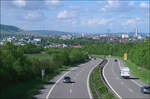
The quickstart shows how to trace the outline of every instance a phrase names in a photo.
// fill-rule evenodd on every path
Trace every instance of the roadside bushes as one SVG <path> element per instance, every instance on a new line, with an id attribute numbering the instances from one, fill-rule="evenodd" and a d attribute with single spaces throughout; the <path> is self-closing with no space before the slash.
<path id="1" fill-rule="evenodd" d="M 42 50 L 42 46 L 38 46 L 34 44 L 30 43 L 25 45 L 22 47 L 22 48 L 24 52 L 24 53 L 29 54 L 40 53 Z"/>
<path id="2" fill-rule="evenodd" d="M 6 43 L 0 50 L 0 76 L 1 80 L 0 85 L 0 90 L 6 83 L 6 85 L 11 83 L 14 82 L 22 82 L 26 80 L 31 78 L 33 73 L 33 69 L 32 64 L 27 58 L 24 54 L 21 48 L 13 45 L 12 43 Z"/>
<path id="3" fill-rule="evenodd" d="M 86 61 L 88 58 L 88 57 L 85 53 L 80 50 L 82 49 L 69 49 L 65 48 L 63 49 L 59 49 L 59 52 L 57 53 L 52 54 L 52 60 L 40 60 L 36 59 L 30 60 L 27 55 L 24 54 L 24 50 L 22 50 L 22 47 L 13 45 L 13 44 L 9 42 L 4 45 L 5 46 L 0 47 L 0 79 L 1 77 L 0 86 L 0 91 L 5 88 L 9 85 L 16 83 L 25 82 L 28 80 L 35 79 L 41 77 L 41 70 L 44 69 L 45 69 L 46 73 L 47 74 L 51 76 L 52 75 L 56 74 L 58 71 L 58 69 L 65 65 L 65 66 L 69 66 L 70 65 L 75 64 Z"/>

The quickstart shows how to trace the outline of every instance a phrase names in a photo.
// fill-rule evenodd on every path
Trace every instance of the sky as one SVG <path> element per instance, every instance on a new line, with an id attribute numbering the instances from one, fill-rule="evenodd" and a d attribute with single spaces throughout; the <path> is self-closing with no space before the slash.
<path id="1" fill-rule="evenodd" d="M 109 31 L 114 33 L 121 32 L 134 32 L 136 27 L 137 27 L 139 32 L 141 32 L 150 33 L 149 24 L 150 19 L 149 8 L 150 4 L 149 6 L 150 1 L 148 0 L 1 0 L 0 6 L 1 4 L 0 12 L 1 24 L 12 25 L 13 25 L 25 30 L 53 30 L 71 32 L 76 32 L 97 33 L 104 33 Z"/>

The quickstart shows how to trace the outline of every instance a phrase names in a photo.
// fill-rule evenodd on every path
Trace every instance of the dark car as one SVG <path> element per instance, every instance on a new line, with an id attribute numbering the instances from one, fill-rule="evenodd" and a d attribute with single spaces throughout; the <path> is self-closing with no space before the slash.
<path id="1" fill-rule="evenodd" d="M 141 87 L 141 92 L 145 94 L 150 94 L 150 86 L 145 86 Z"/>
<path id="2" fill-rule="evenodd" d="M 66 83 L 70 83 L 71 82 L 71 78 L 69 76 L 65 76 L 63 82 Z"/>
<path id="3" fill-rule="evenodd" d="M 117 59 L 113 60 L 116 62 L 117 62 Z"/>

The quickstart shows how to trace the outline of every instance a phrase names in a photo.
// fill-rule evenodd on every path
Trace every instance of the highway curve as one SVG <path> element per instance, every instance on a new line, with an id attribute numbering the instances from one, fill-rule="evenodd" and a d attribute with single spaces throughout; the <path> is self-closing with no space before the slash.
<path id="1" fill-rule="evenodd" d="M 39 94 L 38 94 L 34 97 L 40 99 L 42 98 L 47 99 L 51 98 L 49 99 L 55 99 L 60 98 L 65 99 L 69 98 L 68 99 L 74 98 L 75 99 L 80 98 L 80 99 L 82 98 L 87 99 L 92 98 L 92 96 L 90 92 L 89 85 L 89 77 L 90 73 L 94 68 L 96 66 L 103 60 L 99 59 L 95 59 L 97 60 L 92 60 L 88 62 L 80 64 L 79 66 L 71 68 L 70 69 L 63 72 L 50 81 L 49 80 L 49 84 L 44 85 L 44 88 L 40 90 Z M 63 77 L 65 76 L 70 76 L 72 79 L 72 83 L 63 83 Z"/>
<path id="2" fill-rule="evenodd" d="M 106 81 L 109 86 L 117 96 L 118 98 L 129 99 L 150 99 L 150 95 L 149 94 L 145 94 L 141 93 L 140 88 L 141 86 L 146 85 L 140 81 L 141 80 L 137 78 L 132 75 L 131 74 L 131 78 L 127 79 L 124 79 L 120 77 L 120 67 L 123 67 L 124 65 L 122 61 L 118 59 L 117 63 L 116 61 L 115 63 L 114 59 L 110 59 L 112 58 L 108 59 L 108 63 L 104 66 L 103 71 L 103 75 Z"/>

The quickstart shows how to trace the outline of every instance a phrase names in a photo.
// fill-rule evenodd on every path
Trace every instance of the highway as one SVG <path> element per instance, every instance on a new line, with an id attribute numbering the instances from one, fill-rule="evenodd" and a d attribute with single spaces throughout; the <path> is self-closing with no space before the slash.
<path id="1" fill-rule="evenodd" d="M 49 83 L 44 85 L 43 89 L 41 89 L 39 93 L 36 96 L 35 94 L 35 98 L 40 99 L 42 98 L 47 99 L 55 99 L 60 98 L 65 99 L 69 98 L 67 99 L 76 98 L 74 99 L 81 98 L 87 99 L 92 98 L 92 97 L 89 86 L 89 78 L 90 74 L 95 67 L 96 66 L 102 61 L 101 59 L 97 59 L 95 60 L 91 60 L 88 62 L 80 64 L 79 66 L 70 68 L 70 69 L 63 72 L 50 81 L 49 82 Z M 70 76 L 72 79 L 72 83 L 63 83 L 63 77 L 65 76 Z"/>
<path id="2" fill-rule="evenodd" d="M 135 77 L 131 74 L 131 78 L 127 79 L 124 79 L 120 77 L 120 67 L 123 67 L 124 65 L 124 63 L 120 60 L 118 59 L 117 63 L 116 61 L 115 63 L 114 59 L 110 58 L 108 59 L 108 63 L 104 66 L 103 71 L 103 75 L 106 81 L 109 86 L 117 96 L 118 98 L 123 99 L 150 99 L 150 95 L 149 94 L 145 94 L 141 93 L 140 88 L 141 86 L 146 85 L 140 81 L 141 80 Z"/>

